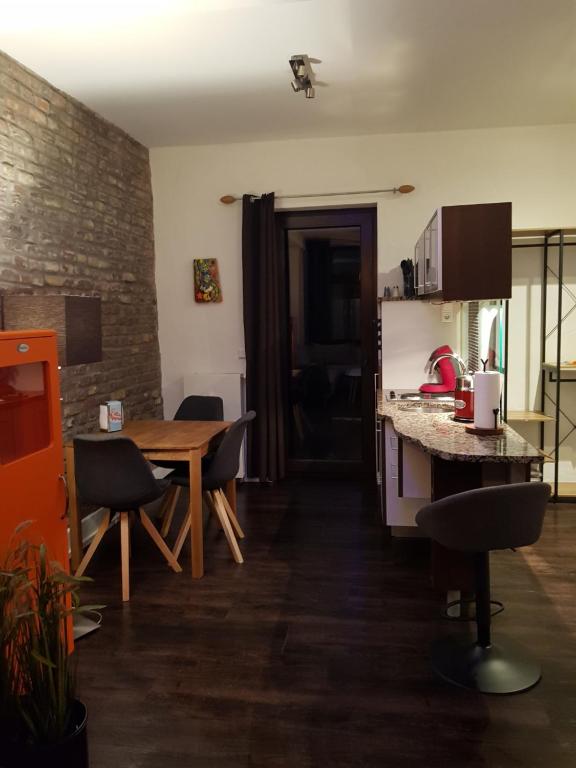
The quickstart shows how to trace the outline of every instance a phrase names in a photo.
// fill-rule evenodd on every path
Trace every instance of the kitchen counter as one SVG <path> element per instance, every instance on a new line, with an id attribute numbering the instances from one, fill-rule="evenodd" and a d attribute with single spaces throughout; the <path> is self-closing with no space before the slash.
<path id="1" fill-rule="evenodd" d="M 499 436 L 478 437 L 465 432 L 465 424 L 456 422 L 451 417 L 453 412 L 429 412 L 419 408 L 404 408 L 402 401 L 391 402 L 386 400 L 383 393 L 378 391 L 377 412 L 380 418 L 390 420 L 397 434 L 403 439 L 417 446 L 426 452 L 449 461 L 509 463 L 527 464 L 534 462 L 541 462 L 543 458 L 539 451 L 508 426 L 504 425 L 504 433 Z"/>

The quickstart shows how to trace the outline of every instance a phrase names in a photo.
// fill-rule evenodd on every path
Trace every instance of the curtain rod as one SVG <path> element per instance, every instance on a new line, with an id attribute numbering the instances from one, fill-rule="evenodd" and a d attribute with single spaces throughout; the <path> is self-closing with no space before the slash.
<path id="1" fill-rule="evenodd" d="M 407 184 L 392 188 L 384 189 L 365 190 L 341 192 L 319 193 L 294 194 L 282 195 L 278 195 L 275 199 L 291 199 L 315 197 L 323 197 L 340 196 L 357 195 L 376 194 L 388 192 L 404 194 L 411 193 L 416 188 L 412 185 Z M 226 205 L 242 200 L 242 197 L 230 195 L 226 195 L 220 198 L 220 202 Z M 253 199 L 259 199 L 261 195 L 249 195 Z"/>

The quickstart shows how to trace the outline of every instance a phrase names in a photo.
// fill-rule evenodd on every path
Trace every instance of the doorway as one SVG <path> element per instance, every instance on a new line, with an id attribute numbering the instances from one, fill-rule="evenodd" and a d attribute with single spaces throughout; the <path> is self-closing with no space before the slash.
<path id="1" fill-rule="evenodd" d="M 361 208 L 302 212 L 278 212 L 277 221 L 281 256 L 284 260 L 286 295 L 287 396 L 288 400 L 286 432 L 287 468 L 292 473 L 374 476 L 374 435 L 375 401 L 374 375 L 377 371 L 377 303 L 376 208 Z"/>

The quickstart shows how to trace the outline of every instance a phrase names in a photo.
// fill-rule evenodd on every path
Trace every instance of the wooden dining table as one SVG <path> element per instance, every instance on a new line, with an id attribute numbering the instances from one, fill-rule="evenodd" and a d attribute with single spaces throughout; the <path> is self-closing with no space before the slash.
<path id="1" fill-rule="evenodd" d="M 191 569 L 193 578 L 202 578 L 204 573 L 203 554 L 203 523 L 201 458 L 208 453 L 210 445 L 216 437 L 227 430 L 231 423 L 226 421 L 185 421 L 135 420 L 126 422 L 121 430 L 110 434 L 131 438 L 140 449 L 146 458 L 152 462 L 156 460 L 185 462 L 189 464 L 190 489 L 189 496 L 189 512 L 191 519 L 190 537 L 191 541 Z M 82 535 L 75 479 L 73 442 L 69 441 L 65 446 L 66 470 L 68 481 L 69 503 L 68 510 L 69 518 L 72 572 L 75 572 L 82 558 Z M 226 485 L 225 494 L 234 512 L 236 512 L 236 490 L 235 479 Z"/>

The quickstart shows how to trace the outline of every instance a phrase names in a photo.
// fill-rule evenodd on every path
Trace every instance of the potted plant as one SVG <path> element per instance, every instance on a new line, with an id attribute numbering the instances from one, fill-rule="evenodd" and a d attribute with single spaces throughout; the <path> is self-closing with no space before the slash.
<path id="1" fill-rule="evenodd" d="M 90 579 L 72 577 L 57 563 L 49 560 L 45 544 L 36 545 L 21 537 L 24 526 L 18 528 L 0 575 L 0 739 L 0 768 L 25 768 L 44 765 L 57 765 L 61 768 L 88 768 L 86 721 L 87 715 L 85 706 L 75 698 L 75 666 L 71 648 L 72 617 L 75 612 L 93 610 L 96 606 L 80 606 L 78 596 L 80 584 Z"/>

